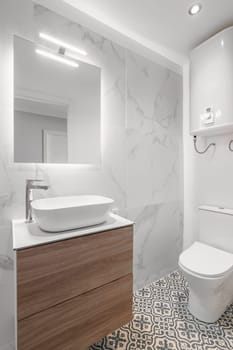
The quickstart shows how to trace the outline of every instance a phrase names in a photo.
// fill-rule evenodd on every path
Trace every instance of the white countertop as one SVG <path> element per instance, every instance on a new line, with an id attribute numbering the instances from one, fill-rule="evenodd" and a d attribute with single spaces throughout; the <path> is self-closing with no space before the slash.
<path id="1" fill-rule="evenodd" d="M 23 249 L 40 245 L 68 239 L 85 235 L 87 235 L 105 231 L 115 229 L 132 225 L 133 223 L 132 221 L 111 213 L 108 220 L 101 224 L 77 229 L 63 232 L 58 232 L 52 233 L 43 231 L 39 228 L 38 224 L 34 222 L 32 223 L 26 224 L 24 220 L 13 220 L 12 223 L 13 245 L 13 249 L 16 250 Z"/>

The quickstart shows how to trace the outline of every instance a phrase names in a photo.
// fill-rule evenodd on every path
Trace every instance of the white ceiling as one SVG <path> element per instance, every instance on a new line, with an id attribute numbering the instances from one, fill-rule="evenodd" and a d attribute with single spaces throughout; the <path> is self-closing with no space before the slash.
<path id="1" fill-rule="evenodd" d="M 196 16 L 192 17 L 188 15 L 188 8 L 196 0 L 99 0 L 63 0 L 66 2 L 111 27 L 115 29 L 119 28 L 122 33 L 132 33 L 136 36 L 146 40 L 163 46 L 181 55 L 188 55 L 189 51 L 206 39 L 222 29 L 227 27 L 233 24 L 233 0 L 200 0 L 203 6 L 202 12 Z"/>

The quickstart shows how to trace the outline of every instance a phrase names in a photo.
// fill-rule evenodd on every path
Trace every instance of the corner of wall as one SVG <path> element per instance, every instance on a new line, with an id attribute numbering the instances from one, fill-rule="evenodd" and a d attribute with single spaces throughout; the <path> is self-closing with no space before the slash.
<path id="1" fill-rule="evenodd" d="M 183 250 L 190 246 L 195 239 L 197 230 L 197 224 L 195 205 L 195 195 L 194 191 L 195 173 L 195 167 L 193 147 L 192 138 L 189 133 L 190 129 L 190 64 L 188 63 L 183 66 L 183 162 L 184 186 L 183 190 L 184 196 L 184 220 L 183 243 Z"/>

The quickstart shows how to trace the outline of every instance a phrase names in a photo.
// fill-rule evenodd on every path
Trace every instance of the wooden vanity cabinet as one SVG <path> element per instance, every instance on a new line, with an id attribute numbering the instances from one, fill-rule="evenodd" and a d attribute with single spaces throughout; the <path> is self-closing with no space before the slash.
<path id="1" fill-rule="evenodd" d="M 18 350 L 85 350 L 89 346 L 114 330 L 130 321 L 132 317 L 132 284 L 133 225 L 126 227 L 74 238 L 16 251 L 17 277 L 17 339 Z"/>

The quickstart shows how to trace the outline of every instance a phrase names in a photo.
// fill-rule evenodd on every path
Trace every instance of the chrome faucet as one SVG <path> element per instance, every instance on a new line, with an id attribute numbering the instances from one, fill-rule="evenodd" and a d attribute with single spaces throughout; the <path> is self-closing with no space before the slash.
<path id="1" fill-rule="evenodd" d="M 46 190 L 50 187 L 46 185 L 35 184 L 41 182 L 44 180 L 28 179 L 26 181 L 26 197 L 25 201 L 26 211 L 26 222 L 29 223 L 33 221 L 32 218 L 32 212 L 31 203 L 33 199 L 32 194 L 32 190 L 35 189 L 41 189 Z"/>

